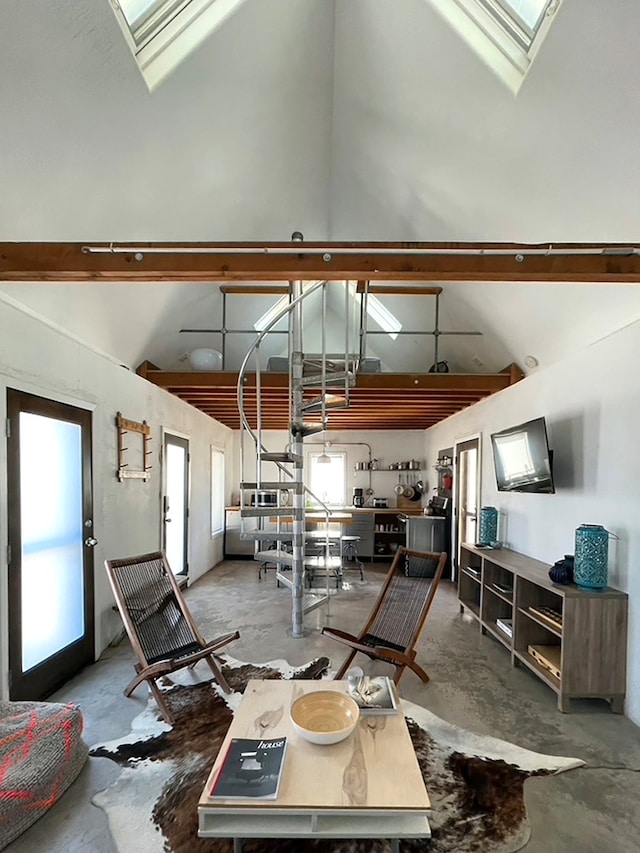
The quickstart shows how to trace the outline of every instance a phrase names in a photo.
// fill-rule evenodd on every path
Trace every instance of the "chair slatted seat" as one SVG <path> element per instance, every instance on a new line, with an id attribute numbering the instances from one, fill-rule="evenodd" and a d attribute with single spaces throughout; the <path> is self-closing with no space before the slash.
<path id="1" fill-rule="evenodd" d="M 416 653 L 415 648 L 421 635 L 447 559 L 447 553 L 420 552 L 404 548 L 399 548 L 366 624 L 358 636 L 329 627 L 324 627 L 322 633 L 350 647 L 351 651 L 336 675 L 337 680 L 342 678 L 358 652 L 391 664 L 395 667 L 394 682 L 398 683 L 406 667 L 410 668 L 426 683 L 429 679 L 427 672 L 415 662 Z"/>
<path id="2" fill-rule="evenodd" d="M 172 724 L 174 720 L 164 697 L 156 682 L 157 678 L 185 667 L 191 667 L 202 658 L 207 662 L 215 678 L 225 692 L 229 692 L 230 688 L 213 654 L 240 636 L 238 631 L 223 635 L 207 643 L 199 632 L 183 597 L 182 592 L 162 551 L 127 558 L 105 561 L 105 566 L 125 628 L 138 659 L 135 667 L 137 675 L 123 691 L 128 697 L 143 681 L 147 682 L 166 722 Z"/>

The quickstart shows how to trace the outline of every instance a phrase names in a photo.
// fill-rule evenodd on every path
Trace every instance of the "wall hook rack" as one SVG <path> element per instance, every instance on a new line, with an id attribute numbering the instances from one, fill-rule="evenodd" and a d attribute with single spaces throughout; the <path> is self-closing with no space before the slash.
<path id="1" fill-rule="evenodd" d="M 139 479 L 148 480 L 151 476 L 151 469 L 150 458 L 152 452 L 150 448 L 151 442 L 151 427 L 146 421 L 138 422 L 124 418 L 119 411 L 116 417 L 116 423 L 118 434 L 118 463 L 117 478 L 121 482 L 125 479 Z M 128 464 L 125 460 L 125 453 L 130 449 L 123 444 L 127 433 L 141 434 L 143 443 L 142 452 L 142 469 L 130 469 Z"/>

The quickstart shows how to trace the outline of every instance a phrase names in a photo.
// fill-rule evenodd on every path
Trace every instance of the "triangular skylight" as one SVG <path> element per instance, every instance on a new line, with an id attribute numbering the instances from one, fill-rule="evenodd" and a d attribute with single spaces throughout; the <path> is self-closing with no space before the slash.
<path id="1" fill-rule="evenodd" d="M 110 0 L 114 10 L 149 89 L 153 89 L 234 12 L 247 0 Z"/>
<path id="2" fill-rule="evenodd" d="M 402 324 L 382 303 L 375 295 L 367 294 L 366 307 L 367 315 L 379 325 L 389 336 L 392 340 L 396 339 L 402 328 Z M 253 324 L 256 331 L 261 332 L 271 323 L 290 301 L 289 295 L 284 295 L 272 306 Z M 350 292 L 353 299 L 357 299 L 355 287 L 356 282 L 351 282 Z"/>
<path id="3" fill-rule="evenodd" d="M 513 91 L 517 93 L 562 1 L 558 0 L 427 0 L 447 20 L 469 45 Z"/>

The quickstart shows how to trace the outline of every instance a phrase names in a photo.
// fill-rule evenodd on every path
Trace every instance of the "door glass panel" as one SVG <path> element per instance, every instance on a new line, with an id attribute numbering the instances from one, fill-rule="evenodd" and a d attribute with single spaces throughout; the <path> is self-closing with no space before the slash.
<path id="1" fill-rule="evenodd" d="M 79 425 L 21 411 L 20 416 L 20 500 L 22 544 L 22 668 L 25 672 L 82 637 L 85 632 L 84 608 L 82 486 L 82 433 Z"/>
<path id="2" fill-rule="evenodd" d="M 169 564 L 174 574 L 180 574 L 185 572 L 185 522 L 187 497 L 186 492 L 186 476 L 187 454 L 186 448 L 167 442 L 165 448 L 167 510 L 165 520 L 165 550 Z"/>
<path id="3" fill-rule="evenodd" d="M 463 485 L 465 492 L 464 496 L 465 516 L 465 521 L 464 542 L 476 542 L 477 511 L 477 450 L 473 449 L 472 450 L 464 451 L 462 455 L 464 462 L 464 472 Z"/>

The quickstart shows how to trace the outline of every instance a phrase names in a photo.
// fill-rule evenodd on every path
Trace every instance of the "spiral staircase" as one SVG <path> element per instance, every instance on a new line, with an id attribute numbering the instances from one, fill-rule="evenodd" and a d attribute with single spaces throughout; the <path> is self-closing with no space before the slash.
<path id="1" fill-rule="evenodd" d="M 304 442 L 306 437 L 326 430 L 331 409 L 349 407 L 349 390 L 355 383 L 359 358 L 352 354 L 350 313 L 352 300 L 347 283 L 321 281 L 311 282 L 294 281 L 290 283 L 290 301 L 258 335 L 244 359 L 238 376 L 237 399 L 241 419 L 240 452 L 241 537 L 255 541 L 254 558 L 262 563 L 275 563 L 277 581 L 292 590 L 291 637 L 304 637 L 303 614 L 329 601 L 329 525 L 333 511 L 304 484 Z M 283 451 L 270 450 L 263 441 L 261 379 L 263 368 L 261 361 L 261 343 L 285 316 L 288 320 L 289 414 L 288 443 Z M 312 589 L 309 584 L 309 558 L 305 559 L 306 504 L 312 504 L 314 515 L 319 512 L 325 517 L 327 535 L 324 553 L 325 590 Z M 344 289 L 344 357 L 327 357 L 328 287 Z M 304 336 L 305 303 L 317 292 L 320 296 L 320 353 L 305 357 Z M 261 490 L 275 492 L 278 497 L 277 506 L 259 507 L 258 494 Z M 255 413 L 251 423 L 246 411 L 250 393 L 255 395 L 251 409 Z M 247 384 L 248 372 L 255 372 L 255 384 Z M 269 543 L 269 550 L 264 550 L 264 543 Z M 318 318 L 316 311 L 313 319 L 317 324 Z M 256 496 L 251 507 L 251 495 Z"/>

